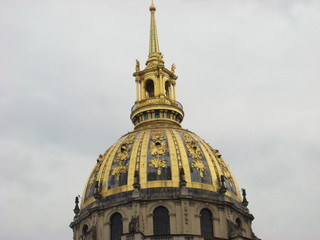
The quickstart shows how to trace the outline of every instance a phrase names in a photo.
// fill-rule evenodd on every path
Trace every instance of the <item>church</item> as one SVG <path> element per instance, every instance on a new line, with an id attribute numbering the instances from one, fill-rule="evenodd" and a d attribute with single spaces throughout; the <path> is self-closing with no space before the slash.
<path id="1" fill-rule="evenodd" d="M 223 159 L 221 153 L 194 133 L 181 127 L 184 116 L 183 105 L 176 100 L 176 83 L 178 78 L 175 72 L 175 64 L 166 69 L 162 53 L 160 51 L 155 16 L 156 6 L 152 3 L 149 9 L 151 14 L 149 52 L 145 67 L 140 66 L 140 62 L 137 60 L 134 74 L 136 91 L 136 99 L 131 111 L 130 117 L 135 129 L 124 135 L 104 153 L 100 155 L 89 177 L 80 201 L 79 197 L 75 198 L 74 218 L 70 225 L 73 231 L 73 240 L 208 240 L 258 240 L 253 231 L 251 226 L 254 219 L 248 208 L 245 189 L 240 190 L 230 169 Z"/>

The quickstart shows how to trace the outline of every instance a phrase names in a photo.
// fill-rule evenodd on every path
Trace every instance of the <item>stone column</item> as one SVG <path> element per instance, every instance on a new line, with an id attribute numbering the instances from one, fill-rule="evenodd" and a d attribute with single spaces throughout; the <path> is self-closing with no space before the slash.
<path id="1" fill-rule="evenodd" d="M 219 216 L 220 221 L 214 221 L 214 226 L 215 236 L 217 237 L 224 238 L 228 238 L 228 228 L 226 215 L 225 211 L 227 210 L 222 206 L 218 206 L 218 210 Z"/>
<path id="2" fill-rule="evenodd" d="M 105 228 L 104 226 L 103 236 L 103 239 L 111 239 L 111 228 L 110 223 L 111 225 L 110 221 L 108 221 L 104 223 Z"/>
<path id="3" fill-rule="evenodd" d="M 176 95 L 175 84 L 172 84 L 173 92 L 173 100 L 176 101 Z"/>
<path id="4" fill-rule="evenodd" d="M 139 86 L 140 88 L 140 84 L 138 80 L 136 80 L 136 101 L 140 101 L 139 90 L 140 92 Z"/>
<path id="5" fill-rule="evenodd" d="M 100 212 L 98 212 L 98 216 L 96 224 L 96 238 L 97 240 L 104 239 L 104 231 L 103 233 L 104 227 L 103 220 L 104 216 L 104 212 L 102 211 Z"/>
<path id="6" fill-rule="evenodd" d="M 140 81 L 140 100 L 146 99 L 146 95 L 145 86 L 144 87 L 145 83 L 144 81 Z"/>

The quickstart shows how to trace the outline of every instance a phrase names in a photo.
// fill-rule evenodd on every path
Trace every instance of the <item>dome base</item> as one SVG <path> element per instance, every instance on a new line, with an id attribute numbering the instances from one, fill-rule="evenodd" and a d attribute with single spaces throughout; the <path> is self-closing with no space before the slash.
<path id="1" fill-rule="evenodd" d="M 204 209 L 212 215 L 212 233 L 211 240 L 227 240 L 236 239 L 257 240 L 251 229 L 251 223 L 254 218 L 246 208 L 230 197 L 209 191 L 198 189 L 184 188 L 155 188 L 143 189 L 119 193 L 102 199 L 89 205 L 78 214 L 70 225 L 75 231 L 75 239 L 81 239 L 84 235 L 82 231 L 85 225 L 95 233 L 95 238 L 86 238 L 98 240 L 109 239 L 109 235 L 112 227 L 112 217 L 116 214 L 121 214 L 122 233 L 121 240 L 136 240 L 140 239 L 151 240 L 156 237 L 163 240 L 190 240 L 190 236 L 193 240 L 203 240 L 207 239 L 201 231 L 201 213 Z M 152 225 L 152 221 L 157 221 L 154 218 L 154 211 L 159 208 L 163 208 L 168 210 L 169 231 L 166 235 L 160 237 L 155 234 Z M 136 192 L 140 192 L 137 197 Z"/>

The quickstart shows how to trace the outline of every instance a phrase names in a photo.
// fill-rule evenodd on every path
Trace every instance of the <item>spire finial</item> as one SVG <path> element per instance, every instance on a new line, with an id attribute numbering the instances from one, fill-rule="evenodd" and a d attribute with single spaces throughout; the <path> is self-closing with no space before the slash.
<path id="1" fill-rule="evenodd" d="M 74 211 L 75 215 L 78 215 L 80 211 L 79 204 L 79 197 L 81 196 L 76 196 L 75 199 L 75 207 L 73 211 Z"/>
<path id="2" fill-rule="evenodd" d="M 245 207 L 247 207 L 249 203 L 247 200 L 246 195 L 246 190 L 242 188 L 241 191 L 242 189 L 242 194 L 243 198 L 242 205 Z"/>
<path id="3" fill-rule="evenodd" d="M 154 6 L 154 1 L 152 0 L 152 1 L 151 5 L 149 9 L 151 10 L 149 11 L 155 11 L 156 9 L 155 4 Z"/>
<path id="4" fill-rule="evenodd" d="M 150 9 L 151 15 L 150 32 L 149 52 L 149 55 L 151 55 L 155 53 L 160 53 L 159 48 L 158 37 L 156 24 L 155 15 L 156 8 L 154 4 L 153 0 L 152 1 L 152 3 L 149 9 Z"/>

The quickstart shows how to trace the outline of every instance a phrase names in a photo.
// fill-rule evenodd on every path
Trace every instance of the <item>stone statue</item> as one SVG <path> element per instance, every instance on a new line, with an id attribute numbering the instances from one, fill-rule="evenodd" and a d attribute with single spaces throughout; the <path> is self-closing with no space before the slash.
<path id="1" fill-rule="evenodd" d="M 95 181 L 94 186 L 94 190 L 95 188 L 94 193 L 94 198 L 98 200 L 101 198 L 100 190 L 100 186 L 99 181 Z"/>
<path id="2" fill-rule="evenodd" d="M 222 174 L 220 179 L 221 185 L 219 191 L 221 194 L 225 194 L 227 190 L 225 183 L 225 176 L 223 175 Z"/>
<path id="3" fill-rule="evenodd" d="M 242 236 L 242 228 L 235 223 L 229 220 L 227 220 L 228 230 L 228 237 L 231 238 Z"/>
<path id="4" fill-rule="evenodd" d="M 135 171 L 134 174 L 134 182 L 133 186 L 135 189 L 139 189 L 140 188 L 139 177 L 139 171 Z"/>
<path id="5" fill-rule="evenodd" d="M 132 218 L 129 224 L 129 232 L 132 233 L 137 233 L 139 230 L 139 217 L 132 217 Z"/>
<path id="6" fill-rule="evenodd" d="M 180 187 L 185 187 L 187 183 L 187 181 L 185 179 L 185 173 L 183 168 L 180 168 L 179 174 L 180 180 Z"/>
<path id="7" fill-rule="evenodd" d="M 137 59 L 136 61 L 136 72 L 139 72 L 140 70 L 140 63 Z"/>
<path id="8" fill-rule="evenodd" d="M 176 64 L 172 64 L 171 67 L 171 72 L 174 73 L 175 73 L 176 66 L 174 65 Z"/>

